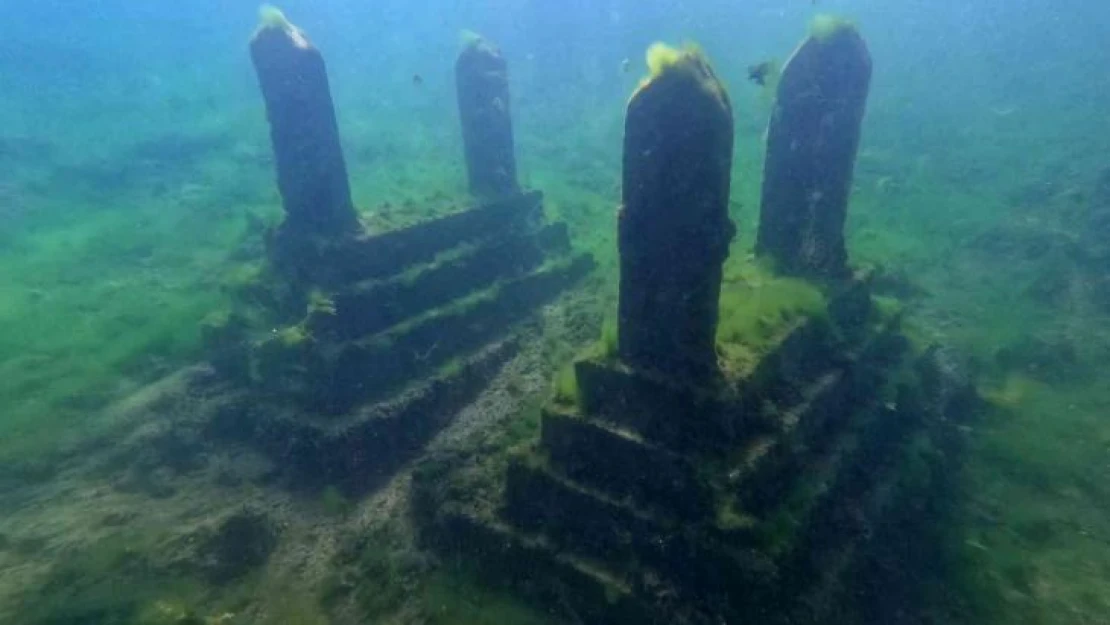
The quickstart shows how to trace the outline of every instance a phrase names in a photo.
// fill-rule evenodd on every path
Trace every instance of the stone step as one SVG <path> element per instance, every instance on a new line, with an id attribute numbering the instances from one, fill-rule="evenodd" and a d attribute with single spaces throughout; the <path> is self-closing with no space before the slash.
<path id="1" fill-rule="evenodd" d="M 456 359 L 507 333 L 511 327 L 529 317 L 536 308 L 553 299 L 592 271 L 595 263 L 590 255 L 584 254 L 552 262 L 526 276 L 498 284 L 486 290 L 397 326 L 383 333 L 359 341 L 342 344 L 324 355 L 326 361 L 318 370 L 312 401 L 320 408 L 334 413 L 348 410 L 360 403 L 385 397 L 412 381 L 425 377 Z"/>
<path id="2" fill-rule="evenodd" d="M 402 229 L 374 235 L 366 235 L 328 251 L 329 256 L 324 266 L 326 274 L 319 277 L 324 285 L 341 288 L 354 283 L 397 275 L 414 266 L 431 262 L 441 253 L 464 244 L 475 244 L 519 233 L 535 232 L 542 220 L 542 192 L 532 191 L 511 196 L 457 213 Z"/>
<path id="3" fill-rule="evenodd" d="M 845 421 L 869 404 L 881 399 L 883 385 L 890 368 L 895 366 L 907 347 L 893 323 L 855 351 L 847 354 L 838 367 L 820 374 L 806 389 L 799 392 L 800 401 L 780 414 L 777 434 L 764 438 L 762 444 L 746 448 L 734 457 L 732 481 L 744 509 L 758 516 L 764 516 L 781 501 L 782 497 L 807 469 L 809 459 L 824 452 L 850 424 Z"/>
<path id="4" fill-rule="evenodd" d="M 333 309 L 312 313 L 307 323 L 312 334 L 333 341 L 351 340 L 381 331 L 499 281 L 519 278 L 539 268 L 549 256 L 565 254 L 571 248 L 565 223 L 542 227 L 538 232 L 511 233 L 504 237 L 474 246 L 464 246 L 448 257 L 383 280 L 366 281 L 333 295 Z"/>
<path id="5" fill-rule="evenodd" d="M 784 574 L 797 588 L 817 583 L 812 579 L 829 573 L 832 568 L 828 562 L 816 563 L 823 558 L 837 558 L 834 552 L 851 546 L 854 541 L 869 534 L 883 516 L 892 495 L 893 479 L 899 476 L 896 459 L 901 456 L 911 432 L 921 427 L 920 416 L 879 404 L 857 407 L 852 423 L 829 437 L 829 442 L 799 463 L 795 481 L 780 492 L 777 501 L 765 514 L 767 524 L 777 532 L 777 543 L 768 547 L 782 555 Z"/>
<path id="6" fill-rule="evenodd" d="M 810 451 L 808 444 L 816 441 L 806 434 L 819 430 L 816 424 L 826 422 L 833 413 L 849 409 L 845 404 L 845 377 L 842 371 L 831 371 L 822 376 L 803 393 L 804 399 L 781 417 L 782 429 L 773 435 L 762 437 L 752 445 L 744 447 L 734 456 L 731 481 L 740 496 L 742 508 L 762 517 L 780 501 L 784 493 L 789 491 L 801 468 L 800 464 Z"/>
<path id="7" fill-rule="evenodd" d="M 529 534 L 494 518 L 489 518 L 459 507 L 449 505 L 437 513 L 435 523 L 422 531 L 422 538 L 427 545 L 447 553 L 466 554 L 480 567 L 488 581 L 512 587 L 570 622 L 604 625 L 624 625 L 630 623 L 649 625 L 664 625 L 670 622 L 635 593 L 629 581 L 600 562 L 560 552 L 541 535 Z"/>
<path id="8" fill-rule="evenodd" d="M 244 443 L 259 449 L 272 459 L 290 486 L 312 490 L 332 486 L 353 496 L 372 490 L 403 464 L 418 455 L 428 440 L 452 420 L 458 411 L 477 396 L 502 365 L 517 353 L 520 340 L 515 334 L 493 342 L 461 361 L 460 365 L 414 385 L 387 401 L 376 403 L 344 416 L 314 415 L 286 402 L 263 401 L 250 395 L 220 411 L 208 426 L 208 434 L 217 439 Z"/>
<path id="9" fill-rule="evenodd" d="M 509 466 L 503 515 L 517 528 L 543 536 L 561 551 L 605 562 L 607 567 L 634 578 L 650 571 L 668 586 L 687 596 L 728 595 L 733 603 L 741 603 L 745 594 L 752 601 L 767 595 L 775 575 L 775 566 L 750 547 L 755 534 L 725 533 L 710 527 L 696 527 L 678 520 L 662 520 L 623 501 L 617 501 L 559 475 L 535 453 L 519 453 Z"/>
<path id="10" fill-rule="evenodd" d="M 806 589 L 801 601 L 810 607 L 836 605 L 835 598 L 853 594 L 887 592 L 874 588 L 853 588 L 852 583 L 867 583 L 857 577 L 867 558 L 879 556 L 878 570 L 871 572 L 884 577 L 891 574 L 889 556 L 877 554 L 872 549 L 910 540 L 917 530 L 905 518 L 891 523 L 886 520 L 893 514 L 912 515 L 924 498 L 936 497 L 939 486 L 942 498 L 951 495 L 946 482 L 932 482 L 943 469 L 938 464 L 950 460 L 941 455 L 918 456 L 910 462 L 925 475 L 907 475 L 904 464 L 909 456 L 916 454 L 914 440 L 922 433 L 922 413 L 875 405 L 852 429 L 811 464 L 813 475 L 807 487 L 810 493 L 805 506 L 795 506 L 790 512 L 797 520 L 795 534 L 789 543 L 782 545 L 782 572 L 784 583 L 792 587 Z"/>
<path id="11" fill-rule="evenodd" d="M 753 370 L 738 383 L 738 392 L 744 405 L 750 410 L 755 410 L 762 404 L 770 403 L 782 406 L 790 406 L 802 400 L 804 392 L 819 376 L 842 363 L 843 354 L 853 346 L 841 342 L 833 326 L 823 316 L 796 320 L 779 333 L 779 338 L 761 358 Z"/>
<path id="12" fill-rule="evenodd" d="M 699 477 L 696 467 L 687 458 L 646 441 L 634 433 L 596 419 L 588 418 L 574 412 L 549 407 L 544 410 L 541 425 L 540 447 L 553 468 L 570 479 L 603 493 L 615 500 L 629 500 L 642 509 L 672 518 L 699 519 L 712 516 L 713 495 Z"/>
<path id="13" fill-rule="evenodd" d="M 800 401 L 801 390 L 836 362 L 830 325 L 815 319 L 796 322 L 783 329 L 777 342 L 754 369 L 732 388 L 697 388 L 673 382 L 648 371 L 636 369 L 612 359 L 591 358 L 578 361 L 575 365 L 583 412 L 634 432 L 652 442 L 677 452 L 724 453 L 778 426 L 768 419 L 761 407 L 766 403 L 789 405 Z"/>
<path id="14" fill-rule="evenodd" d="M 619 428 L 632 431 L 655 444 L 676 452 L 696 451 L 700 453 L 715 449 L 727 449 L 748 432 L 760 429 L 746 418 L 751 414 L 741 411 L 735 402 L 723 401 L 715 390 L 679 384 L 645 371 L 632 368 L 618 361 L 593 358 L 575 362 L 575 373 L 580 393 L 582 412 Z"/>

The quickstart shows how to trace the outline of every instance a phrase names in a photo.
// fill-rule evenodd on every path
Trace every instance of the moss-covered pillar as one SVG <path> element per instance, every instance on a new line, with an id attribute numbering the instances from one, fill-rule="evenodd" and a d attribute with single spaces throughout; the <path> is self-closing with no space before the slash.
<path id="1" fill-rule="evenodd" d="M 722 269 L 735 229 L 728 216 L 733 139 L 733 121 L 729 97 L 704 57 L 696 50 L 677 51 L 656 43 L 647 54 L 651 76 L 637 89 L 628 105 L 624 141 L 622 205 L 619 212 L 618 237 L 620 265 L 618 352 L 624 362 L 687 378 L 703 379 L 716 372 L 715 338 Z"/>
<path id="2" fill-rule="evenodd" d="M 507 64 L 497 47 L 476 36 L 469 36 L 456 62 L 457 99 L 462 130 L 470 192 L 480 198 L 489 199 L 517 192 L 519 188 L 517 180 Z"/>
<path id="3" fill-rule="evenodd" d="M 849 273 L 844 237 L 844 226 L 871 74 L 871 61 L 865 42 L 853 25 L 827 16 L 816 20 L 811 33 L 782 69 L 775 109 L 768 129 L 757 252 L 773 259 L 782 272 L 812 277 L 841 278 Z"/>
<path id="4" fill-rule="evenodd" d="M 275 9 L 265 8 L 262 12 L 262 23 L 250 42 L 250 52 L 265 102 L 276 163 L 278 183 L 286 215 L 279 238 L 310 237 L 316 235 L 333 236 L 354 231 L 358 223 L 351 196 L 324 60 L 301 31 Z"/>

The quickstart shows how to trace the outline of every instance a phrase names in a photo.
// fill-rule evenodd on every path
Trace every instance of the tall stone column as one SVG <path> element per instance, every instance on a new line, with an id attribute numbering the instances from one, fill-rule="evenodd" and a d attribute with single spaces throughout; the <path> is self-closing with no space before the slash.
<path id="1" fill-rule="evenodd" d="M 518 192 L 513 133 L 511 114 L 507 64 L 497 47 L 474 35 L 465 45 L 457 60 L 456 67 L 457 98 L 463 136 L 470 191 L 479 198 L 490 199 Z"/>
<path id="2" fill-rule="evenodd" d="M 865 43 L 854 26 L 834 18 L 818 18 L 812 32 L 785 65 L 778 88 L 776 106 L 768 129 L 757 252 L 773 259 L 780 271 L 809 277 L 842 278 L 849 273 L 844 237 L 844 228 L 871 73 L 871 60 Z"/>
<path id="3" fill-rule="evenodd" d="M 298 28 L 289 22 L 275 8 L 263 11 L 263 22 L 250 43 L 250 52 L 265 102 L 276 164 L 278 182 L 285 212 L 285 220 L 278 234 L 279 238 L 291 244 L 293 240 L 318 236 L 334 236 L 355 231 L 359 227 L 352 201 L 324 59 Z"/>
<path id="4" fill-rule="evenodd" d="M 729 97 L 704 57 L 697 50 L 676 51 L 657 44 L 648 53 L 651 76 L 636 91 L 628 105 L 624 141 L 622 205 L 619 212 L 618 239 L 620 258 L 618 353 L 626 363 L 697 381 L 713 375 L 716 370 L 715 340 L 722 269 L 735 229 L 728 216 L 733 140 L 733 121 Z"/>

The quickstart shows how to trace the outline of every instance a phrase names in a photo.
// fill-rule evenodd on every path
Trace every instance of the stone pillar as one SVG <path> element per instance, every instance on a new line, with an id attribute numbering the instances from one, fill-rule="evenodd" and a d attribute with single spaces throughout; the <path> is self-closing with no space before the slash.
<path id="1" fill-rule="evenodd" d="M 648 53 L 651 74 L 629 101 L 625 126 L 622 203 L 618 218 L 620 269 L 618 352 L 623 362 L 702 382 L 716 373 L 715 341 L 722 270 L 735 229 L 728 216 L 733 139 L 733 121 L 729 97 L 704 57 L 695 50 L 677 51 L 656 44 Z"/>
<path id="2" fill-rule="evenodd" d="M 278 239 L 298 239 L 316 235 L 333 236 L 355 231 L 359 226 L 353 205 L 325 65 L 321 55 L 298 28 L 290 23 L 274 8 L 263 12 L 263 22 L 250 43 L 250 51 L 266 106 L 276 163 L 278 183 L 286 215 Z"/>
<path id="3" fill-rule="evenodd" d="M 843 233 L 861 127 L 871 75 L 871 60 L 865 43 L 854 26 L 834 18 L 818 18 L 810 35 L 786 63 L 779 83 L 775 108 L 768 130 L 757 252 L 773 259 L 782 272 L 810 277 L 843 278 L 849 274 Z"/>
<path id="4" fill-rule="evenodd" d="M 508 78 L 507 65 L 498 48 L 474 35 L 465 45 L 457 60 L 456 67 L 457 98 L 463 136 L 470 191 L 479 198 L 490 199 L 518 192 Z"/>

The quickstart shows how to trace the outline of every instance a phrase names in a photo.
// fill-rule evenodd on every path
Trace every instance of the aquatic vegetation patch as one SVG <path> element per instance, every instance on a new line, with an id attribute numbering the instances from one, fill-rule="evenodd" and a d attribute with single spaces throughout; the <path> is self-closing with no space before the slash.
<path id="1" fill-rule="evenodd" d="M 553 385 L 553 399 L 555 403 L 566 406 L 578 406 L 580 399 L 580 391 L 577 380 L 577 377 L 573 363 L 561 367 L 555 377 Z"/>
<path id="2" fill-rule="evenodd" d="M 619 332 L 615 315 L 609 314 L 602 320 L 601 335 L 597 345 L 597 349 L 601 358 L 606 359 L 617 358 L 618 352 Z"/>
<path id="3" fill-rule="evenodd" d="M 955 545 L 968 564 L 937 597 L 945 603 L 956 593 L 976 601 L 962 616 L 971 622 L 1097 622 L 1108 612 L 1110 557 L 1105 551 L 1105 454 L 1110 435 L 1099 418 L 1110 390 L 1089 379 L 1073 385 L 1053 377 L 1058 360 L 1012 348 L 1054 324 L 1068 324 L 1080 344 L 1074 364 L 1078 371 L 1095 367 L 1096 332 L 1106 319 L 1082 316 L 1067 303 L 1066 262 L 1042 268 L 1035 290 L 1014 289 L 1033 282 L 1008 270 L 995 248 L 973 265 L 960 260 L 961 248 L 987 241 L 976 236 L 995 220 L 1016 218 L 999 200 L 1020 163 L 988 128 L 962 125 L 958 142 L 946 145 L 941 131 L 924 141 L 875 124 L 872 116 L 867 131 L 891 155 L 883 160 L 862 155 L 851 217 L 853 259 L 901 268 L 928 293 L 912 312 L 922 345 L 939 340 L 965 348 L 988 375 L 982 390 L 998 411 L 971 430 L 982 446 L 969 473 L 970 506 Z M 60 198 L 56 223 L 47 216 L 22 219 L 34 232 L 4 232 L 0 273 L 11 287 L 0 300 L 0 347 L 7 356 L 0 365 L 0 403 L 11 407 L 0 426 L 0 463 L 18 462 L 23 473 L 48 476 L 52 452 L 99 431 L 95 409 L 117 394 L 195 355 L 195 321 L 224 304 L 219 275 L 251 282 L 251 268 L 228 264 L 223 256 L 235 243 L 225 232 L 246 202 L 217 194 L 230 209 L 218 214 L 203 208 L 182 228 L 182 206 L 206 206 L 203 196 L 170 190 L 176 204 L 155 201 L 147 210 L 128 205 L 115 216 L 109 207 L 70 197 Z M 538 159 L 541 138 L 522 135 L 522 150 L 533 162 L 529 180 L 549 193 L 548 208 L 570 221 L 575 245 L 593 252 L 614 284 L 613 191 L 620 177 L 593 110 L 567 133 L 550 132 L 555 115 L 573 117 L 593 95 L 569 85 L 566 97 L 522 111 L 543 134 L 564 137 Z M 452 210 L 452 201 L 464 202 L 452 136 L 436 125 L 408 127 L 404 138 L 385 144 L 376 130 L 397 120 L 386 113 L 376 122 L 344 119 L 350 142 L 367 156 L 352 158 L 353 185 L 366 221 L 379 231 Z M 723 289 L 720 343 L 728 358 L 745 359 L 785 320 L 805 315 L 811 295 L 796 285 L 770 285 L 742 274 Z M 450 622 L 452 611 L 476 622 L 513 622 L 494 601 L 481 599 L 464 584 L 445 579 L 446 591 L 427 592 L 431 620 Z M 735 177 L 733 216 L 750 234 L 758 201 L 756 127 L 741 128 Z M 120 176 L 113 166 L 73 171 L 72 181 L 113 200 L 140 195 L 152 172 Z M 188 618 L 187 601 L 155 593 L 127 601 L 136 584 L 125 583 L 119 595 L 139 621 Z M 1051 123 L 1018 132 L 1039 145 L 1034 157 L 1076 165 L 1075 145 L 1050 134 Z M 514 438 L 536 431 L 539 410 L 513 422 Z M 244 177 L 235 184 L 272 197 L 268 168 L 262 182 Z M 814 36 L 837 32 L 842 23 L 815 19 Z M 1026 195 L 1021 202 L 1041 208 L 1049 198 Z M 1048 312 L 1028 299 L 1037 293 L 1047 298 Z M 199 112 L 191 106 L 180 115 L 192 123 Z M 113 135 L 88 125 L 100 142 Z M 1054 110 L 1044 119 L 1064 119 L 1068 111 Z M 592 148 L 603 156 L 590 161 L 581 157 Z M 286 621 L 271 616 L 270 622 L 299 622 L 293 610 Z M 228 167 L 229 178 L 243 173 L 240 167 Z M 261 18 L 283 28 L 284 18 Z M 67 189 L 64 177 L 51 185 Z M 1042 363 L 1029 375 L 1029 362 Z"/>
<path id="4" fill-rule="evenodd" d="M 259 9 L 259 16 L 260 28 L 275 28 L 283 30 L 290 30 L 294 27 L 285 15 L 282 10 L 272 5 L 264 4 Z"/>
<path id="5" fill-rule="evenodd" d="M 856 29 L 853 22 L 845 18 L 829 14 L 819 14 L 812 19 L 809 26 L 810 36 L 820 41 L 826 40 L 845 30 Z"/>
<path id="6" fill-rule="evenodd" d="M 0 275 L 11 293 L 0 304 L 0 351 L 9 356 L 0 360 L 0 402 L 8 407 L 0 424 L 0 461 L 12 467 L 37 463 L 48 465 L 62 453 L 73 453 L 79 445 L 109 433 L 116 425 L 98 413 L 108 403 L 189 362 L 198 355 L 199 322 L 227 298 L 217 277 L 237 264 L 229 252 L 259 234 L 243 215 L 267 212 L 248 202 L 239 206 L 240 212 L 214 212 L 196 205 L 182 211 L 177 193 L 162 194 L 155 188 L 121 190 L 110 206 L 98 206 L 98 198 L 70 184 L 56 187 L 41 221 L 18 232 L 18 245 L 0 251 Z M 220 158 L 199 166 L 193 181 L 205 203 L 225 188 L 250 186 L 251 176 L 233 179 Z"/>
<path id="7" fill-rule="evenodd" d="M 825 314 L 826 297 L 816 285 L 804 280 L 778 276 L 760 263 L 738 259 L 726 264 L 724 280 L 721 291 L 719 320 L 717 338 L 726 359 L 737 359 L 744 363 L 753 364 L 760 354 L 778 338 L 782 331 L 793 322 L 805 318 Z"/>
<path id="8" fill-rule="evenodd" d="M 203 588 L 197 581 L 170 571 L 152 561 L 146 552 L 153 547 L 150 536 L 131 536 L 99 540 L 96 544 L 59 559 L 48 577 L 34 593 L 24 598 L 21 615 L 27 625 L 160 625 L 164 623 L 203 623 L 201 619 L 184 606 L 193 605 L 202 597 Z M 168 620 L 167 616 L 180 616 L 180 621 Z"/>

